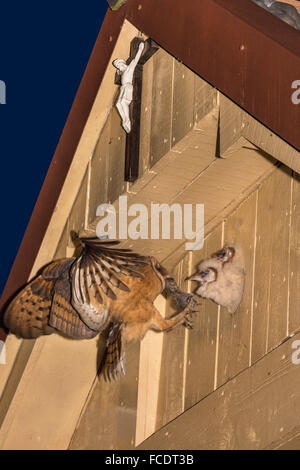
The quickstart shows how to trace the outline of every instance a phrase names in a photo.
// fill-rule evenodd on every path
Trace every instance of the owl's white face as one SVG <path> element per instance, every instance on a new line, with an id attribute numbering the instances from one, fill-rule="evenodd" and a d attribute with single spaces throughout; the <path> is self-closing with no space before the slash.
<path id="1" fill-rule="evenodd" d="M 235 254 L 235 249 L 233 246 L 229 246 L 227 245 L 213 255 L 213 258 L 215 258 L 223 263 L 223 264 L 233 259 Z"/>
<path id="2" fill-rule="evenodd" d="M 194 275 L 189 278 L 189 280 L 193 280 L 199 282 L 201 286 L 206 285 L 204 284 L 215 282 L 217 279 L 217 270 L 213 267 L 206 267 L 202 269 L 200 264 L 200 271 L 198 272 Z"/>
<path id="3" fill-rule="evenodd" d="M 209 296 L 209 292 L 213 287 L 213 286 L 217 285 L 216 282 L 218 277 L 218 273 L 216 269 L 208 266 L 204 269 L 200 270 L 197 274 L 197 279 L 196 279 L 199 283 L 200 284 L 196 291 L 197 294 L 204 298 L 210 297 Z"/>

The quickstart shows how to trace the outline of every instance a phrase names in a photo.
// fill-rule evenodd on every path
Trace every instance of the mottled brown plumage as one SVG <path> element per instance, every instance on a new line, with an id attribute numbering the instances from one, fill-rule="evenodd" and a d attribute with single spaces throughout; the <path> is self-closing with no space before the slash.
<path id="1" fill-rule="evenodd" d="M 83 248 L 80 256 L 55 261 L 43 268 L 39 275 L 26 286 L 11 302 L 4 315 L 4 322 L 11 332 L 23 338 L 35 338 L 58 331 L 72 338 L 91 338 L 108 329 L 107 345 L 103 369 L 107 378 L 114 378 L 125 371 L 125 359 L 123 342 L 141 339 L 149 329 L 167 331 L 180 324 L 191 326 L 189 316 L 193 311 L 196 303 L 191 295 L 179 290 L 175 282 L 154 257 L 145 257 L 127 250 L 116 248 L 117 241 L 103 240 L 96 238 L 79 239 Z M 154 299 L 165 289 L 183 310 L 170 319 L 164 319 L 153 305 Z"/>
<path id="2" fill-rule="evenodd" d="M 36 338 L 42 335 L 52 334 L 55 330 L 48 323 L 51 306 L 54 282 L 45 280 L 41 274 L 35 280 L 30 283 L 15 297 L 13 301 L 8 307 L 5 313 L 4 321 L 6 326 L 10 329 L 10 332 L 25 339 Z"/>

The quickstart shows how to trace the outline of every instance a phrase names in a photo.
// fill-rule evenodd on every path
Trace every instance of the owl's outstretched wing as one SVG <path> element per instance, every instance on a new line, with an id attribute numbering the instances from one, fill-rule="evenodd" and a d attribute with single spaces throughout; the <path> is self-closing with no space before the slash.
<path id="1" fill-rule="evenodd" d="M 68 300 L 63 296 L 58 293 L 54 293 L 49 321 L 49 325 L 61 332 L 65 334 L 69 337 L 80 339 L 88 339 L 92 338 L 98 334 L 98 331 L 93 330 L 88 327 L 81 319 L 78 313 L 74 309 Z"/>
<path id="2" fill-rule="evenodd" d="M 105 299 L 117 300 L 117 290 L 131 291 L 120 275 L 143 278 L 141 271 L 144 266 L 149 263 L 149 258 L 133 253 L 129 250 L 112 248 L 120 242 L 93 238 L 85 238 L 80 240 L 83 246 L 82 254 L 76 258 L 68 258 L 52 262 L 41 270 L 38 276 L 27 285 L 11 302 L 4 315 L 4 323 L 11 332 L 23 338 L 36 338 L 42 335 L 50 334 L 57 330 L 71 337 L 78 338 L 91 338 L 101 331 L 108 322 L 110 313 Z"/>
<path id="3" fill-rule="evenodd" d="M 50 313 L 49 321 L 49 325 L 54 328 L 70 337 L 81 339 L 88 339 L 96 336 L 99 332 L 89 328 L 81 319 L 78 313 L 71 304 L 71 290 L 70 269 L 76 258 L 70 258 L 61 266 L 57 266 L 53 263 L 52 267 L 45 272 L 42 273 L 49 278 L 52 276 L 56 276 Z"/>
<path id="4" fill-rule="evenodd" d="M 78 257 L 71 268 L 72 300 L 72 305 L 79 314 L 84 323 L 92 329 L 100 331 L 108 321 L 109 313 L 106 300 L 117 300 L 118 296 L 118 290 L 130 292 L 129 288 L 121 277 L 122 275 L 126 276 L 143 278 L 144 276 L 141 271 L 143 267 L 149 263 L 149 258 L 132 252 L 129 250 L 112 248 L 119 241 L 101 240 L 97 238 L 80 238 L 84 247 L 81 256 Z"/>
<path id="5" fill-rule="evenodd" d="M 4 324 L 10 331 L 12 333 L 22 338 L 29 339 L 36 338 L 42 335 L 49 335 L 55 331 L 48 323 L 53 293 L 54 281 L 46 281 L 41 274 L 37 278 L 32 281 L 23 289 L 22 289 L 9 305 L 4 314 Z"/>
<path id="6" fill-rule="evenodd" d="M 82 321 L 79 316 L 70 303 L 70 299 L 71 291 L 69 277 L 69 271 L 71 266 L 74 262 L 75 258 L 71 258 L 52 262 L 40 271 L 40 274 L 23 288 L 11 302 L 5 312 L 4 317 L 4 323 L 11 333 L 25 339 L 30 339 L 37 338 L 42 335 L 47 335 L 51 334 L 57 330 L 71 337 L 78 338 L 91 338 L 98 333 L 89 329 Z"/>

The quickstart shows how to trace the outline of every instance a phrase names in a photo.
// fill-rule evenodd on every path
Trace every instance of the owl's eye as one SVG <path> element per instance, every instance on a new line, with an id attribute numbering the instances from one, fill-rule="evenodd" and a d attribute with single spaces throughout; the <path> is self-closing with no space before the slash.
<path id="1" fill-rule="evenodd" d="M 201 271 L 200 274 L 201 277 L 203 277 L 207 276 L 208 272 L 209 271 Z"/>

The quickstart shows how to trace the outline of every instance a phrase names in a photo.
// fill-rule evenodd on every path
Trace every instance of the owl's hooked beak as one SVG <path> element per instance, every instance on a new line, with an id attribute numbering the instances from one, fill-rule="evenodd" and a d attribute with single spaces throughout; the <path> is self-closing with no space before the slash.
<path id="1" fill-rule="evenodd" d="M 185 277 L 185 281 L 193 281 L 202 282 L 203 280 L 203 278 L 200 273 L 196 273 L 191 276 L 186 278 Z"/>

